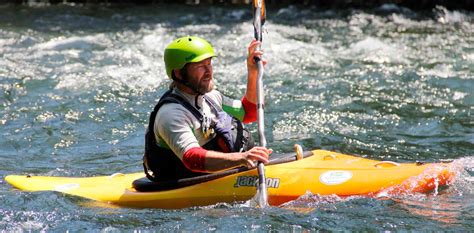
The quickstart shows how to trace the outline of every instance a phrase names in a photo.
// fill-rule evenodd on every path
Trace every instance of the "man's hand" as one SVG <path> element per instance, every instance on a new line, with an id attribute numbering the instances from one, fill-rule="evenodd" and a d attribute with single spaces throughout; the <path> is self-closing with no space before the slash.
<path id="1" fill-rule="evenodd" d="M 249 168 L 253 168 L 256 166 L 256 162 L 261 162 L 265 164 L 269 163 L 269 156 L 273 151 L 272 149 L 268 149 L 264 147 L 254 147 L 248 151 L 240 153 L 242 154 L 242 164 L 243 164 Z"/>
<path id="2" fill-rule="evenodd" d="M 258 71 L 257 65 L 254 58 L 257 57 L 261 59 L 264 65 L 266 65 L 267 61 L 263 59 L 262 59 L 263 51 L 256 51 L 256 49 L 261 43 L 261 42 L 254 39 L 253 39 L 248 48 L 247 65 L 248 70 L 249 74 L 254 73 L 256 74 Z"/>
<path id="3" fill-rule="evenodd" d="M 264 147 L 255 147 L 246 152 L 242 152 L 226 153 L 216 151 L 206 150 L 199 147 L 199 148 L 192 151 L 193 149 L 188 150 L 191 151 L 189 157 L 191 157 L 187 166 L 185 162 L 187 168 L 193 171 L 200 172 L 216 172 L 235 167 L 243 166 L 247 166 L 249 168 L 254 168 L 258 162 L 262 162 L 265 164 L 269 163 L 269 156 L 273 151 L 272 149 L 268 149 Z M 193 163 L 198 163 L 201 161 L 205 163 L 197 167 L 197 169 L 192 169 L 194 168 Z M 193 157 L 198 157 L 197 161 L 193 160 Z"/>
<path id="4" fill-rule="evenodd" d="M 257 46 L 261 44 L 262 43 L 254 39 L 250 44 L 248 48 L 248 53 L 247 60 L 246 60 L 248 72 L 247 81 L 247 87 L 245 96 L 248 101 L 254 104 L 258 103 L 257 102 L 257 92 L 256 88 L 257 84 L 258 68 L 257 64 L 254 58 L 257 57 L 261 58 L 264 66 L 267 62 L 266 60 L 262 59 L 263 51 L 255 51 L 257 47 Z"/>

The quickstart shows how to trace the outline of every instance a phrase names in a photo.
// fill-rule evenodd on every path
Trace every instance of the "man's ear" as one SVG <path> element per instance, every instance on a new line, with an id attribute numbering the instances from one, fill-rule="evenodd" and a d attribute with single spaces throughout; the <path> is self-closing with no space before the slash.
<path id="1" fill-rule="evenodd" d="M 172 72 L 174 77 L 179 80 L 183 80 L 182 79 L 181 71 L 178 69 L 173 69 Z"/>

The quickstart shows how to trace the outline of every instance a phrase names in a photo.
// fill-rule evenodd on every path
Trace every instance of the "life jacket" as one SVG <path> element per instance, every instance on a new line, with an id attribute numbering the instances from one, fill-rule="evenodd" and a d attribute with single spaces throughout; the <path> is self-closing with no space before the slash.
<path id="1" fill-rule="evenodd" d="M 150 115 L 148 127 L 145 136 L 145 150 L 143 160 L 143 166 L 147 178 L 153 181 L 175 180 L 183 178 L 193 177 L 208 174 L 206 173 L 194 172 L 187 168 L 178 157 L 171 149 L 159 146 L 155 138 L 154 127 L 155 119 L 159 109 L 165 104 L 170 103 L 176 103 L 181 105 L 194 115 L 202 124 L 205 118 L 196 108 L 180 96 L 172 93 L 172 90 L 168 90 L 161 98 L 154 108 Z M 224 112 L 218 110 L 217 106 L 212 99 L 204 95 L 204 99 L 209 105 L 212 111 L 216 114 L 218 121 L 210 125 L 215 134 L 214 138 L 201 147 L 205 148 L 203 149 L 224 152 L 241 152 L 249 150 L 254 146 L 254 142 L 249 131 L 243 127 L 243 124 L 237 119 Z"/>

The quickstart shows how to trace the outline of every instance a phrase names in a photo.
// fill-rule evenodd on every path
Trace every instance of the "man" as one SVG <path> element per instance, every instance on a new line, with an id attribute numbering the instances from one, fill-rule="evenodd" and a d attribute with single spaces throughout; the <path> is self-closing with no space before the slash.
<path id="1" fill-rule="evenodd" d="M 241 122 L 248 123 L 256 120 L 256 104 L 257 100 L 256 87 L 256 82 L 258 70 L 254 57 L 261 57 L 263 53 L 255 50 L 260 42 L 253 40 L 248 48 L 247 64 L 248 76 L 246 93 L 241 101 L 229 99 L 214 89 L 212 59 L 216 56 L 213 47 L 205 40 L 198 37 L 186 36 L 175 40 L 166 47 L 164 57 L 167 74 L 173 81 L 170 90 L 163 95 L 150 117 L 150 121 L 146 135 L 144 162 L 145 172 L 148 178 L 154 181 L 179 179 L 201 175 L 241 166 L 254 167 L 257 162 L 269 163 L 268 157 L 273 151 L 264 147 L 254 147 L 250 134 L 247 130 L 243 129 Z"/>

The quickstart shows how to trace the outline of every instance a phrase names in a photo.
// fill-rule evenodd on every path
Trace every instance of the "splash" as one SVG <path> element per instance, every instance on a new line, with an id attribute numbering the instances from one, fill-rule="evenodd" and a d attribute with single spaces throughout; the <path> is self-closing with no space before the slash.
<path id="1" fill-rule="evenodd" d="M 386 189 L 376 194 L 376 197 L 395 197 L 399 196 L 410 195 L 414 193 L 426 193 L 431 192 L 433 196 L 437 196 L 441 187 L 453 184 L 458 176 L 459 168 L 456 163 L 448 163 L 446 164 L 430 164 L 420 175 L 412 177 L 408 179 L 399 185 L 394 186 Z"/>
<path id="2" fill-rule="evenodd" d="M 453 185 L 454 190 L 456 190 L 459 195 L 470 194 L 474 194 L 474 156 L 469 156 L 471 157 L 464 157 L 453 161 L 453 165 L 457 168 L 457 180 Z"/>
<path id="3" fill-rule="evenodd" d="M 443 24 L 460 23 L 467 21 L 468 17 L 464 14 L 459 11 L 450 11 L 444 7 L 442 6 L 437 6 L 434 10 L 435 16 L 438 22 Z"/>
<path id="4" fill-rule="evenodd" d="M 448 191 L 460 195 L 473 193 L 473 184 L 474 180 L 472 174 L 474 174 L 474 157 L 469 157 L 460 159 L 447 163 L 432 164 L 423 171 L 420 175 L 412 177 L 399 185 L 393 186 L 376 193 L 362 196 L 353 196 L 343 197 L 335 195 L 321 195 L 308 192 L 297 199 L 281 205 L 281 207 L 288 208 L 316 208 L 324 204 L 328 204 L 361 198 L 373 197 L 380 200 L 388 199 L 401 200 L 420 200 L 430 198 L 434 198 L 442 196 Z"/>
<path id="5" fill-rule="evenodd" d="M 442 187 L 436 186 L 433 191 L 425 194 L 423 193 L 415 193 L 391 194 L 381 198 L 390 198 L 390 200 L 394 200 L 400 207 L 414 214 L 430 219 L 450 225 L 459 224 L 462 220 L 462 213 L 465 211 L 469 211 L 472 207 L 471 205 L 474 192 L 474 157 L 465 157 L 451 161 L 451 170 L 455 173 L 455 177 L 447 187 Z"/>
<path id="6" fill-rule="evenodd" d="M 346 199 L 334 194 L 335 195 L 324 195 L 314 194 L 308 191 L 307 193 L 301 196 L 295 200 L 282 204 L 281 207 L 285 208 L 292 207 L 290 208 L 299 207 L 314 208 L 319 206 L 323 204 L 331 204 L 340 202 L 345 200 Z M 357 196 L 354 196 L 350 198 L 357 198 Z"/>

